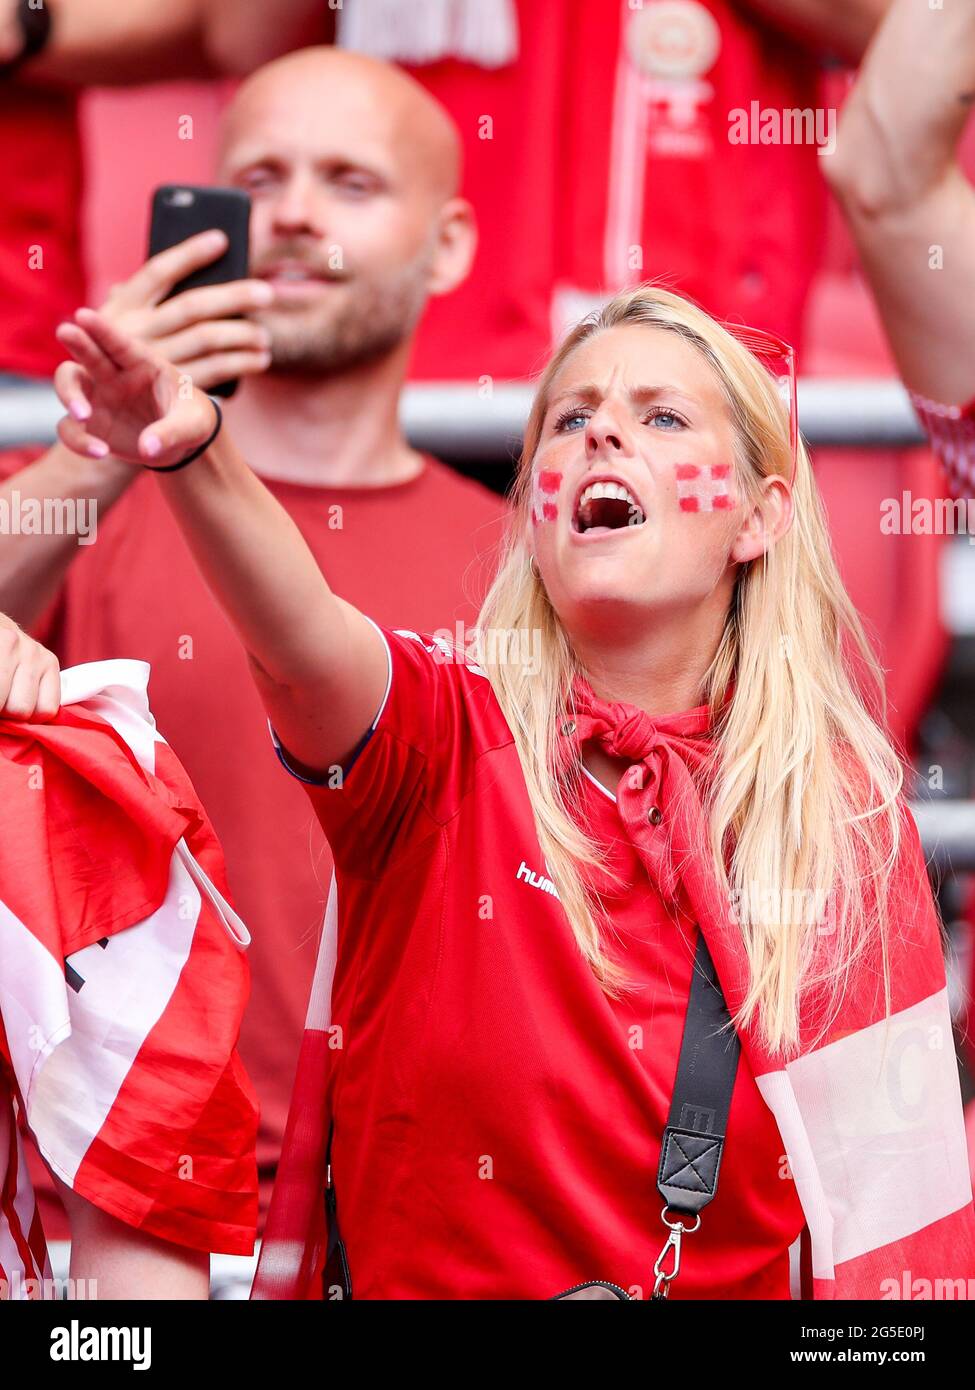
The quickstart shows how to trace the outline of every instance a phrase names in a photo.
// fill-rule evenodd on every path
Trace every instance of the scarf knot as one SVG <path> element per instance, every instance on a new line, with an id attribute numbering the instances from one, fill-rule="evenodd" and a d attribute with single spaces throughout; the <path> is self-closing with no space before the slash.
<path id="1" fill-rule="evenodd" d="M 638 707 L 597 697 L 586 679 L 579 675 L 573 685 L 570 712 L 562 726 L 569 756 L 581 760 L 583 746 L 593 741 L 609 755 L 631 763 L 614 790 L 621 824 L 653 883 L 669 906 L 676 902 L 687 865 L 707 852 L 706 818 L 697 782 L 711 751 L 709 706 L 705 705 L 673 715 L 653 716 Z"/>

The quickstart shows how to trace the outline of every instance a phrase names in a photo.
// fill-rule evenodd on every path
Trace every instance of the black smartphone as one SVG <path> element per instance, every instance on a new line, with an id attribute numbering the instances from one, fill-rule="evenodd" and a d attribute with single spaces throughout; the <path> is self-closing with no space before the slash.
<path id="1" fill-rule="evenodd" d="M 201 232 L 214 229 L 222 230 L 228 238 L 227 250 L 217 260 L 196 270 L 174 285 L 167 298 L 193 288 L 229 282 L 248 277 L 250 197 L 240 189 L 189 185 L 168 185 L 157 188 L 153 195 L 149 247 L 150 257 Z M 235 380 L 210 387 L 212 394 L 227 397 L 234 394 L 238 384 Z"/>

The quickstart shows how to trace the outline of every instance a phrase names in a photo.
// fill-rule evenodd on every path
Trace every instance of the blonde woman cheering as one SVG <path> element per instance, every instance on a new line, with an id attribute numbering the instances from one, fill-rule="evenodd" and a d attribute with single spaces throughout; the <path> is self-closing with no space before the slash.
<path id="1" fill-rule="evenodd" d="M 785 406 L 765 359 L 787 348 L 723 326 L 679 296 L 649 286 L 622 294 L 571 333 L 542 377 L 527 429 L 507 544 L 469 656 L 436 635 L 383 629 L 330 591 L 295 527 L 236 453 L 211 402 L 89 310 L 58 331 L 73 359 L 58 370 L 64 443 L 154 469 L 205 575 L 245 644 L 282 761 L 305 784 L 336 856 L 338 932 L 323 1105 L 330 1138 L 328 1291 L 368 1298 L 678 1298 L 901 1297 L 891 1289 L 975 1278 L 972 1202 L 939 927 L 898 760 L 883 731 L 879 675 L 836 570 L 808 458 L 795 430 L 794 398 Z"/>

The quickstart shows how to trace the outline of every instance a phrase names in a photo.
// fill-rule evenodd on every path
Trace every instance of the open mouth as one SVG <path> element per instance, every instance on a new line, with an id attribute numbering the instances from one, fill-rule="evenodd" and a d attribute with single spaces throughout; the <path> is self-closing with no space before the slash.
<path id="1" fill-rule="evenodd" d="M 573 519 L 573 529 L 581 533 L 591 532 L 596 533 L 628 528 L 644 524 L 646 516 L 641 504 L 625 485 L 615 480 L 593 482 L 584 488 L 578 498 Z"/>

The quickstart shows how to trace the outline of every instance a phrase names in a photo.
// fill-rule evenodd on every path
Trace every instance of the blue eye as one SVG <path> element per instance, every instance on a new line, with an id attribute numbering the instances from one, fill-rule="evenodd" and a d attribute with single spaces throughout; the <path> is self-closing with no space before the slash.
<path id="1" fill-rule="evenodd" d="M 570 421 L 577 420 L 585 421 L 588 417 L 577 408 L 571 408 L 557 418 L 554 427 L 556 431 L 565 431 Z"/>
<path id="2" fill-rule="evenodd" d="M 676 427 L 682 427 L 687 424 L 683 419 L 674 412 L 665 408 L 660 408 L 649 415 L 647 420 L 659 420 L 664 419 L 673 422 L 665 427 L 669 431 Z"/>
<path id="3" fill-rule="evenodd" d="M 662 428 L 668 432 L 687 427 L 687 421 L 674 411 L 662 406 L 652 408 L 645 418 L 644 423 L 660 420 L 668 422 Z M 589 413 L 577 407 L 570 407 L 555 420 L 554 427 L 555 432 L 575 432 L 579 427 L 571 423 L 575 421 L 585 422 L 589 417 Z"/>

